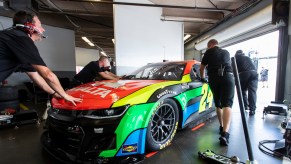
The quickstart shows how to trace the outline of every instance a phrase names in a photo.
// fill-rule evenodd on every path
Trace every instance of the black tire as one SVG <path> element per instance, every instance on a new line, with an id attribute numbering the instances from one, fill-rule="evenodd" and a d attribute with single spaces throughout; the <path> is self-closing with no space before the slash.
<path id="1" fill-rule="evenodd" d="M 153 112 L 147 128 L 146 141 L 146 147 L 148 151 L 156 151 L 164 148 L 169 145 L 172 140 L 173 139 L 178 127 L 178 123 L 179 119 L 178 109 L 177 105 L 174 100 L 170 99 L 166 99 L 161 102 Z"/>
<path id="2" fill-rule="evenodd" d="M 13 86 L 6 86 L 4 87 L 0 87 L 0 102 L 13 100 L 17 100 L 18 98 L 18 91 L 17 87 Z"/>
<path id="3" fill-rule="evenodd" d="M 8 108 L 11 108 L 17 110 L 15 111 L 19 111 L 20 107 L 19 100 L 14 100 L 10 101 L 0 102 L 0 112 Z"/>

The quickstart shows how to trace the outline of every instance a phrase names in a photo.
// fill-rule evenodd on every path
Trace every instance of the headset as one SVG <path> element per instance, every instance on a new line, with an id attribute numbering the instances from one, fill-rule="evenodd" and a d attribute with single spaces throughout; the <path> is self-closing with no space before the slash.
<path id="1" fill-rule="evenodd" d="M 16 24 L 15 27 L 19 27 L 23 28 L 25 32 L 31 36 L 31 35 L 36 33 L 39 34 L 42 38 L 46 38 L 48 37 L 42 34 L 44 33 L 41 33 L 33 23 L 27 22 L 24 24 Z"/>

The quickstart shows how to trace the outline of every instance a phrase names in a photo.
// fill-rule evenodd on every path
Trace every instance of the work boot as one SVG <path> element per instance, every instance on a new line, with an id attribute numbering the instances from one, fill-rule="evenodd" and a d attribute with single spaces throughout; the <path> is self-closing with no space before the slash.
<path id="1" fill-rule="evenodd" d="M 223 132 L 223 127 L 221 125 L 219 128 L 219 134 L 221 135 Z"/>
<path id="2" fill-rule="evenodd" d="M 251 116 L 255 115 L 255 110 L 250 110 L 249 112 L 249 116 Z"/>
<path id="3" fill-rule="evenodd" d="M 219 138 L 220 142 L 220 144 L 224 146 L 228 146 L 229 142 L 229 133 L 227 132 L 223 132 Z"/>

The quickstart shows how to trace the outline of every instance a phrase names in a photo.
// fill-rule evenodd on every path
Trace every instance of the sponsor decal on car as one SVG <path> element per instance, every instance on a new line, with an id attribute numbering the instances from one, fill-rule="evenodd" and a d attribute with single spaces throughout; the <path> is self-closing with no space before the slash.
<path id="1" fill-rule="evenodd" d="M 157 95 L 157 98 L 159 98 L 167 94 L 176 94 L 174 95 L 178 94 L 174 91 L 170 90 L 166 90 Z"/>
<path id="2" fill-rule="evenodd" d="M 122 153 L 128 153 L 137 152 L 138 148 L 137 143 L 133 144 L 127 145 L 123 145 L 122 149 Z"/>
<path id="3" fill-rule="evenodd" d="M 213 99 L 213 95 L 208 84 L 203 84 L 202 87 L 201 93 L 202 97 L 200 101 L 199 109 L 199 113 L 200 113 L 206 110 L 207 109 L 206 107 L 208 103 L 208 107 L 211 107 L 212 105 Z"/>
<path id="4" fill-rule="evenodd" d="M 80 91 L 88 93 L 94 95 L 98 95 L 103 98 L 107 96 L 108 94 L 112 92 L 112 90 L 104 89 L 106 88 L 96 87 L 77 87 L 70 90 L 73 91 Z"/>

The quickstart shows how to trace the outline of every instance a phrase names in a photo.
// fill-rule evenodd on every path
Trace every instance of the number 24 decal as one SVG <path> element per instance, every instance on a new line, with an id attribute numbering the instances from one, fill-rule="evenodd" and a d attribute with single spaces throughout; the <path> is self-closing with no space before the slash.
<path id="1" fill-rule="evenodd" d="M 213 95 L 208 84 L 204 84 L 202 85 L 202 89 L 201 91 L 202 97 L 200 101 L 199 109 L 199 113 L 205 111 L 206 109 L 206 107 L 207 103 L 209 108 L 212 107 L 213 97 Z"/>

